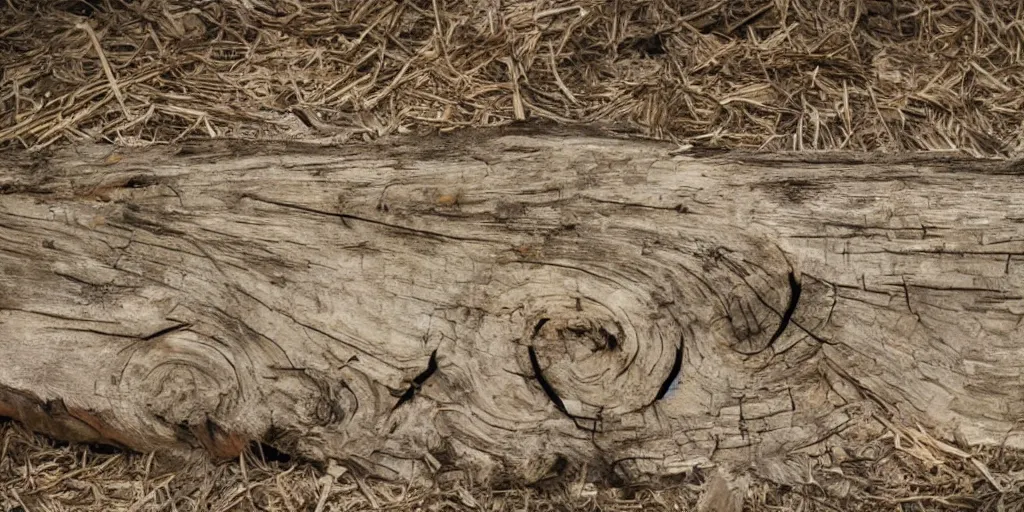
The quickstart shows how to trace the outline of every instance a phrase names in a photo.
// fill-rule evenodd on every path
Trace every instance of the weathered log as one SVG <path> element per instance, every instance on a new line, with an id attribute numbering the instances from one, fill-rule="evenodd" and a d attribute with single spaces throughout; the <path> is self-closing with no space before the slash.
<path id="1" fill-rule="evenodd" d="M 863 443 L 850 433 L 882 414 L 965 443 L 1024 445 L 1024 339 L 1024 167 L 1020 163 L 924 157 L 779 156 L 673 154 L 674 145 L 586 136 L 491 134 L 329 148 L 279 143 L 212 142 L 109 153 L 109 146 L 79 147 L 43 156 L 7 155 L 0 175 L 0 413 L 61 438 L 112 443 L 137 450 L 205 450 L 230 457 L 255 440 L 313 460 L 336 459 L 380 476 L 410 480 L 445 467 L 529 480 L 583 464 L 627 478 L 678 473 L 705 463 L 746 464 Z"/>

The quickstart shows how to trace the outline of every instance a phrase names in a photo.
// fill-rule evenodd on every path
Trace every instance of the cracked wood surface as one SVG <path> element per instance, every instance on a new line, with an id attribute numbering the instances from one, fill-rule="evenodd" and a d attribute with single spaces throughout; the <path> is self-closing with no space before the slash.
<path id="1" fill-rule="evenodd" d="M 967 443 L 1022 445 L 1024 339 L 1024 167 L 1017 163 L 914 157 L 902 161 L 831 156 L 674 155 L 670 145 L 582 136 L 498 133 L 329 148 L 277 143 L 212 142 L 109 153 L 109 147 L 80 147 L 46 155 L 9 154 L 0 165 L 0 411 L 59 438 L 110 443 L 139 450 L 206 451 L 229 458 L 255 440 L 312 460 L 334 459 L 385 478 L 415 479 L 453 468 L 529 481 L 581 464 L 624 478 L 678 473 L 702 464 L 744 465 L 800 453 L 821 454 L 838 445 L 857 447 L 854 429 L 881 413 Z"/>

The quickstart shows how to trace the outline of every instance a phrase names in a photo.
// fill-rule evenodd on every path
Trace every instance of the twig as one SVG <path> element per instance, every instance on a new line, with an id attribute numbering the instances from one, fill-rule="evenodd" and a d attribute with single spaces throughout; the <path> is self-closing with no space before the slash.
<path id="1" fill-rule="evenodd" d="M 126 107 L 124 99 L 110 65 L 103 51 L 97 36 L 90 25 L 85 22 L 78 22 L 75 27 L 86 32 L 90 39 L 99 57 L 102 67 L 111 87 L 112 91 L 120 106 L 125 116 L 130 119 L 131 116 Z"/>
<path id="2" fill-rule="evenodd" d="M 11 489 L 10 492 L 14 499 L 21 507 L 25 512 L 29 512 L 29 508 L 21 498 L 15 489 Z"/>

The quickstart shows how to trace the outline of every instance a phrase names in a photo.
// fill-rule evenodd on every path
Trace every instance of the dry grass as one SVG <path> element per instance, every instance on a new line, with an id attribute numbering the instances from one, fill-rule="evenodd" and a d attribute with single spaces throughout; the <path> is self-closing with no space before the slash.
<path id="1" fill-rule="evenodd" d="M 889 151 L 954 150 L 976 155 L 1022 154 L 1024 145 L 1024 4 L 1019 0 L 466 0 L 190 0 L 0 1 L 0 147 L 39 149 L 55 144 L 91 140 L 122 144 L 165 143 L 195 137 L 291 138 L 333 141 L 506 124 L 519 120 L 547 120 L 723 148 L 883 150 Z M 327 475 L 311 465 L 268 461 L 256 453 L 230 464 L 162 467 L 148 455 L 96 452 L 94 447 L 60 445 L 3 422 L 0 435 L 0 510 L 497 510 L 690 510 L 699 498 L 705 477 L 699 472 L 655 488 L 613 489 L 573 480 L 538 488 L 492 489 L 460 481 L 425 490 Z M 919 433 L 890 425 L 868 453 L 817 467 L 800 486 L 754 479 L 747 496 L 747 510 L 1024 510 L 1024 456 L 991 449 L 966 453 Z"/>
<path id="2" fill-rule="evenodd" d="M 0 142 L 36 148 L 60 142 L 94 139 L 130 144 L 219 136 L 313 138 L 375 137 L 400 131 L 441 130 L 498 125 L 521 119 L 544 119 L 566 124 L 600 124 L 616 130 L 731 148 L 886 150 L 963 150 L 975 155 L 1013 154 L 1024 149 L 1024 6 L 1019 0 L 463 0 L 180 0 L 166 1 L 93 0 L 7 1 L 0 8 Z"/>

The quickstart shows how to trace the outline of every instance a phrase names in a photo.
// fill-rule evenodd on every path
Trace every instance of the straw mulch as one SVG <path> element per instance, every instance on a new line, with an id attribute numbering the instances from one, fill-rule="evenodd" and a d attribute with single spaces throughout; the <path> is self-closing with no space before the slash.
<path id="1" fill-rule="evenodd" d="M 128 144 L 174 141 L 184 137 L 270 137 L 342 139 L 353 136 L 377 137 L 398 132 L 501 125 L 517 120 L 549 120 L 564 124 L 584 123 L 637 134 L 730 148 L 884 150 L 962 150 L 975 155 L 1000 155 L 1024 150 L 1024 4 L 1018 0 L 611 0 L 53 0 L 0 0 L 0 143 L 35 148 L 62 142 L 96 140 Z"/>
<path id="2" fill-rule="evenodd" d="M 0 423 L 0 511 L 208 510 L 213 511 L 244 510 L 319 511 L 344 510 L 440 511 L 449 510 L 523 511 L 577 510 L 624 511 L 695 511 L 710 475 L 698 470 L 673 482 L 627 488 L 615 488 L 577 478 L 531 487 L 495 488 L 465 480 L 440 482 L 432 487 L 411 487 L 386 482 L 364 481 L 348 473 L 292 461 L 268 460 L 269 455 L 256 448 L 234 463 L 212 464 L 200 461 L 187 466 L 164 466 L 151 455 L 130 454 L 84 446 L 68 446 L 24 431 L 17 423 Z M 745 496 L 744 511 L 772 511 L 1015 511 L 1024 510 L 1024 456 L 987 448 L 969 452 L 941 443 L 924 433 L 888 424 L 889 430 L 864 449 L 862 453 L 834 466 L 809 469 L 802 485 L 782 485 L 751 475 L 731 475 L 751 482 Z"/>
<path id="3" fill-rule="evenodd" d="M 0 149 L 31 149 L 89 141 L 133 145 L 212 137 L 279 138 L 334 142 L 367 140 L 397 133 L 427 133 L 541 120 L 712 147 L 775 150 L 959 151 L 980 157 L 1024 154 L 1024 4 L 1018 0 L 462 0 L 92 0 L 0 1 Z M 458 480 L 423 489 L 365 480 L 258 450 L 233 463 L 165 466 L 151 456 L 57 443 L 0 422 L 0 511 L 71 510 L 365 510 L 692 510 L 711 476 L 700 471 L 661 486 L 616 489 L 578 479 L 529 488 L 493 488 Z M 993 449 L 965 450 L 936 441 L 923 432 L 889 424 L 865 454 L 808 471 L 802 485 L 778 484 L 747 474 L 746 510 L 1024 510 L 1024 456 Z"/>

